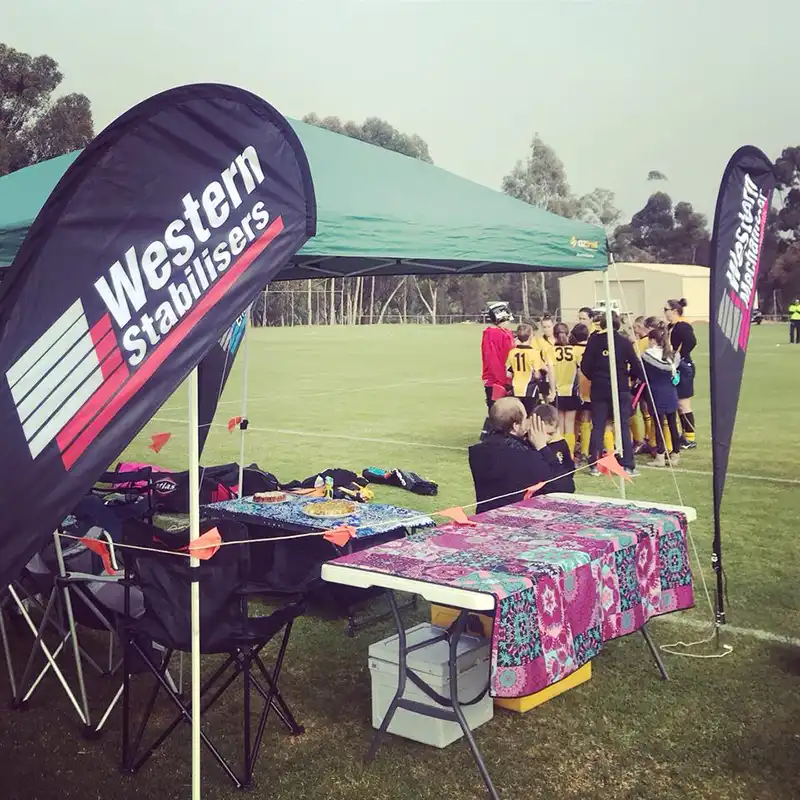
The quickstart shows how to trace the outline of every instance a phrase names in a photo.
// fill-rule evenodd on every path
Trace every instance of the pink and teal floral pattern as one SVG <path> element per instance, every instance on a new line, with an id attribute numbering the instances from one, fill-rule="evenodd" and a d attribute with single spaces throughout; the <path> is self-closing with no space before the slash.
<path id="1" fill-rule="evenodd" d="M 475 528 L 451 524 L 336 559 L 335 565 L 372 570 L 493 595 L 496 600 L 492 641 L 492 695 L 500 697 L 519 697 L 534 693 L 570 674 L 596 656 L 605 642 L 633 632 L 654 616 L 692 607 L 694 602 L 691 572 L 686 543 L 687 520 L 681 513 L 541 497 L 474 516 Z"/>

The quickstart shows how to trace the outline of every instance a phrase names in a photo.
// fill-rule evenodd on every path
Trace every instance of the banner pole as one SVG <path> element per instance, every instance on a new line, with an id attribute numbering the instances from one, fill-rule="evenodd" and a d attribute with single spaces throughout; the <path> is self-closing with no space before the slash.
<path id="1" fill-rule="evenodd" d="M 191 640 L 191 741 L 192 763 L 192 800 L 200 800 L 201 795 L 200 734 L 201 730 L 200 707 L 200 605 L 199 582 L 193 579 L 190 590 Z M 189 520 L 190 542 L 199 538 L 199 446 L 198 427 L 199 413 L 198 370 L 196 366 L 190 373 L 188 382 L 189 488 Z M 190 559 L 190 567 L 193 574 L 199 569 L 199 560 L 193 556 Z"/>
<path id="2" fill-rule="evenodd" d="M 238 495 L 240 499 L 243 497 L 243 481 L 245 450 L 245 434 L 248 424 L 246 415 L 247 411 L 248 371 L 249 366 L 248 355 L 248 351 L 249 333 L 251 325 L 250 320 L 250 308 L 247 309 L 245 320 L 245 328 L 243 334 L 244 339 L 243 344 L 243 364 L 242 397 L 240 432 L 239 475 L 238 486 Z"/>
<path id="3" fill-rule="evenodd" d="M 613 313 L 611 307 L 611 295 L 609 273 L 609 265 L 603 273 L 606 299 L 606 326 L 608 346 L 608 352 L 612 399 L 612 405 L 615 436 L 615 451 L 618 455 L 623 453 L 622 439 L 621 416 L 615 341 L 614 342 Z M 625 478 L 619 477 L 621 499 L 626 499 L 626 493 Z M 613 264 L 613 256 L 609 253 L 609 262 Z"/>

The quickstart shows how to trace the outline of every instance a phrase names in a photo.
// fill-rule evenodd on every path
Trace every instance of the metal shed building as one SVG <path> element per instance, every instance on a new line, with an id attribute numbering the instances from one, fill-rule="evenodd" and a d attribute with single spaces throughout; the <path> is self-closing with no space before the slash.
<path id="1" fill-rule="evenodd" d="M 690 322 L 709 321 L 710 270 L 705 266 L 691 265 L 622 262 L 610 267 L 611 297 L 612 307 L 637 315 L 662 317 L 664 304 L 666 300 L 685 298 L 688 304 L 684 315 Z M 560 293 L 560 317 L 569 323 L 577 317 L 578 309 L 584 306 L 597 307 L 606 296 L 602 278 L 590 272 L 567 275 L 559 279 Z"/>

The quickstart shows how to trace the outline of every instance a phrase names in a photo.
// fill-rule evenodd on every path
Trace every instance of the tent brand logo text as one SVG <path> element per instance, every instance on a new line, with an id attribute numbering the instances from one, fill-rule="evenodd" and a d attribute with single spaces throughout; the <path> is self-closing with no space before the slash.
<path id="1" fill-rule="evenodd" d="M 122 333 L 121 340 L 129 365 L 135 367 L 190 310 L 268 224 L 271 218 L 263 202 L 257 202 L 245 213 L 238 211 L 246 199 L 265 179 L 256 149 L 248 145 L 221 173 L 218 180 L 212 180 L 197 198 L 188 192 L 182 199 L 183 212 L 166 226 L 163 235 L 138 251 L 133 245 L 93 285 Z M 203 246 L 212 238 L 212 233 L 226 225 L 228 229 L 214 236 L 218 243 L 212 247 Z"/>
<path id="2" fill-rule="evenodd" d="M 599 249 L 599 242 L 595 241 L 578 239 L 574 235 L 570 240 L 570 246 L 574 248 L 580 248 L 584 249 L 595 250 Z"/>

